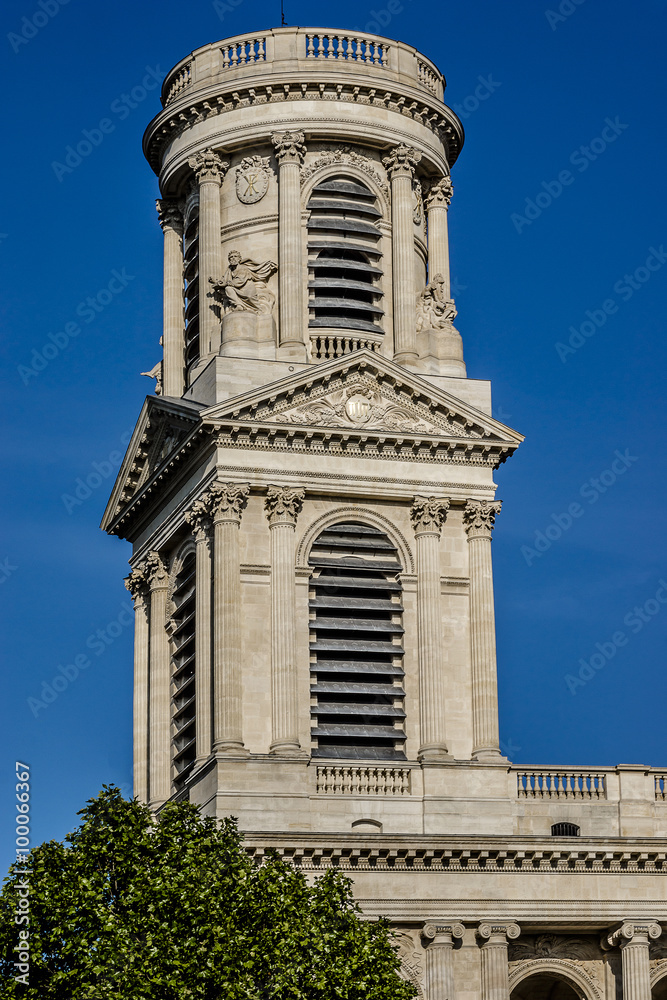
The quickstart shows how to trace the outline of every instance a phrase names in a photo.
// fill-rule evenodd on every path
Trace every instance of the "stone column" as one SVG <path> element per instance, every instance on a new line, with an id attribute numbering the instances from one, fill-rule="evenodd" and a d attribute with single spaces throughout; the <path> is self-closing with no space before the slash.
<path id="1" fill-rule="evenodd" d="M 494 603 L 491 550 L 491 538 L 496 515 L 501 510 L 501 502 L 468 500 L 464 512 L 463 519 L 469 546 L 470 612 L 473 712 L 473 755 L 478 759 L 500 759 L 499 738 L 496 651 Z"/>
<path id="2" fill-rule="evenodd" d="M 219 279 L 222 274 L 220 197 L 220 186 L 230 164 L 209 148 L 189 158 L 188 163 L 196 176 L 199 187 L 199 292 L 200 354 L 202 359 L 217 353 L 220 347 L 221 335 L 220 321 L 214 310 L 215 301 L 209 289 L 211 281 Z"/>
<path id="3" fill-rule="evenodd" d="M 214 690 L 213 751 L 246 756 L 243 740 L 242 709 L 242 664 L 239 530 L 242 513 L 247 503 L 249 485 L 213 483 L 201 500 L 211 508 L 214 530 L 214 608 L 213 653 Z"/>
<path id="4" fill-rule="evenodd" d="M 164 237 L 163 316 L 163 355 L 162 394 L 171 397 L 180 398 L 185 390 L 184 357 L 184 287 L 183 264 L 183 217 L 177 201 L 170 199 L 156 200 L 159 221 Z"/>
<path id="5" fill-rule="evenodd" d="M 426 1000 L 455 1000 L 455 988 L 453 971 L 452 954 L 454 939 L 462 939 L 466 930 L 461 923 L 438 925 L 427 923 L 422 930 L 422 934 L 426 948 Z"/>
<path id="6" fill-rule="evenodd" d="M 146 558 L 143 571 L 150 587 L 150 621 L 149 676 L 150 705 L 149 710 L 150 725 L 149 736 L 149 805 L 154 809 L 163 804 L 171 795 L 171 755 L 170 654 L 168 637 L 166 629 L 166 609 L 168 586 L 168 573 L 158 552 L 151 551 Z"/>
<path id="7" fill-rule="evenodd" d="M 514 940 L 520 936 L 520 927 L 514 923 L 493 924 L 481 923 L 476 932 L 482 943 L 481 950 L 481 963 L 482 983 L 481 1000 L 509 1000 L 508 951 L 508 940 Z"/>
<path id="8" fill-rule="evenodd" d="M 394 360 L 400 364 L 412 364 L 417 361 L 416 324 L 415 260 L 412 185 L 415 167 L 421 158 L 421 152 L 404 144 L 400 144 L 382 159 L 391 180 L 392 251 L 394 353 Z"/>
<path id="9" fill-rule="evenodd" d="M 622 955 L 623 1000 L 651 1000 L 649 945 L 651 940 L 656 940 L 663 933 L 660 925 L 654 922 L 624 922 L 622 926 L 607 936 L 607 945 L 611 947 L 620 946 Z"/>
<path id="10" fill-rule="evenodd" d="M 301 198 L 300 173 L 305 152 L 304 133 L 297 131 L 274 132 L 271 137 L 279 167 L 279 343 L 283 357 L 290 357 L 300 361 L 306 361 L 303 300 L 304 279 L 302 253 Z"/>
<path id="11" fill-rule="evenodd" d="M 135 568 L 125 580 L 125 584 L 133 599 L 135 614 L 134 649 L 133 736 L 133 793 L 142 803 L 147 803 L 149 795 L 149 773 L 148 769 L 149 755 L 149 640 L 148 589 L 144 573 L 141 568 Z"/>
<path id="12" fill-rule="evenodd" d="M 438 275 L 442 276 L 444 282 L 442 291 L 447 299 L 451 299 L 448 229 L 448 210 L 453 192 L 452 182 L 448 175 L 430 183 L 425 194 L 425 204 L 427 211 L 428 271 L 429 282 L 433 281 Z"/>
<path id="13" fill-rule="evenodd" d="M 211 596 L 211 530 L 210 505 L 200 498 L 194 502 L 192 510 L 184 516 L 191 526 L 196 545 L 195 610 L 196 647 L 195 670 L 196 767 L 205 762 L 212 752 L 212 715 L 213 693 L 211 652 L 212 647 Z"/>
<path id="14" fill-rule="evenodd" d="M 271 545 L 271 589 L 272 707 L 272 735 L 271 752 L 278 755 L 301 756 L 305 754 L 299 742 L 298 721 L 298 694 L 295 643 L 296 619 L 295 596 L 295 525 L 306 491 L 300 488 L 269 486 L 265 506 L 270 527 Z"/>
<path id="15" fill-rule="evenodd" d="M 440 533 L 449 507 L 449 500 L 443 499 L 417 497 L 412 505 L 411 516 L 416 538 L 417 567 L 418 648 L 420 683 L 420 724 L 421 732 L 419 758 L 426 761 L 449 758 L 446 735 L 446 685 L 442 619 L 441 583 L 439 552 Z"/>

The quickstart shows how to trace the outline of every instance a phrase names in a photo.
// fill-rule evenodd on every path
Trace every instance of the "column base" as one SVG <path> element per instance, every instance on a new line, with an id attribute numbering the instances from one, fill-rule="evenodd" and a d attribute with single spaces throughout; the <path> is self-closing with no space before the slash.
<path id="1" fill-rule="evenodd" d="M 213 751 L 216 755 L 221 755 L 235 757 L 249 757 L 250 753 L 240 741 L 221 741 L 214 744 Z"/>
<path id="2" fill-rule="evenodd" d="M 510 763 L 509 759 L 504 756 L 499 749 L 491 748 L 480 748 L 473 751 L 472 756 L 473 761 L 484 763 L 493 763 L 508 764 Z"/>
<path id="3" fill-rule="evenodd" d="M 281 344 L 276 348 L 276 359 L 283 361 L 296 361 L 304 364 L 307 360 L 306 345 L 301 341 L 294 341 Z"/>
<path id="4" fill-rule="evenodd" d="M 420 748 L 418 752 L 418 760 L 422 763 L 426 764 L 431 763 L 448 762 L 452 762 L 456 759 L 448 752 L 446 745 L 434 745 Z"/>
<path id="5" fill-rule="evenodd" d="M 419 358 L 417 352 L 405 352 L 395 353 L 392 360 L 397 364 L 413 368 L 418 365 Z"/>
<path id="6" fill-rule="evenodd" d="M 298 743 L 290 742 L 278 742 L 270 744 L 270 754 L 276 756 L 293 758 L 308 759 L 309 755 Z"/>

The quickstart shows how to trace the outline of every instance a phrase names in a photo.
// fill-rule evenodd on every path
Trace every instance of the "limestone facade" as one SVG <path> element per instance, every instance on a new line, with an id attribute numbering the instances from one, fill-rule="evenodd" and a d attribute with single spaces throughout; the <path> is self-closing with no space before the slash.
<path id="1" fill-rule="evenodd" d="M 667 955 L 661 934 L 667 911 L 663 866 L 667 861 L 667 771 L 641 766 L 517 768 L 503 756 L 499 745 L 492 565 L 493 530 L 503 522 L 492 473 L 519 446 L 523 437 L 491 416 L 490 384 L 467 377 L 450 289 L 447 220 L 452 194 L 450 171 L 463 145 L 462 126 L 443 102 L 445 80 L 430 60 L 403 43 L 318 29 L 280 28 L 204 46 L 179 63 L 164 80 L 162 109 L 145 132 L 144 149 L 160 181 L 159 219 L 164 235 L 164 324 L 157 394 L 146 399 L 102 523 L 134 546 L 128 583 L 136 608 L 134 729 L 135 793 L 157 810 L 169 799 L 187 797 L 212 816 L 236 815 L 254 856 L 274 847 L 313 875 L 335 864 L 350 874 L 365 914 L 389 916 L 395 927 L 404 970 L 425 1000 L 518 1000 L 529 997 L 646 1000 L 667 997 Z"/>

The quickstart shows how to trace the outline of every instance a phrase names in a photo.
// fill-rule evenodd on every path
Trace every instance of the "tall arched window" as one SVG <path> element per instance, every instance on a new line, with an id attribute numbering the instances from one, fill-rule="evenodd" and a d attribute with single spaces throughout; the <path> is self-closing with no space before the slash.
<path id="1" fill-rule="evenodd" d="M 181 788 L 193 765 L 196 755 L 195 678 L 196 648 L 195 615 L 195 553 L 191 552 L 184 558 L 180 571 L 176 577 L 172 599 L 174 607 L 172 618 L 173 625 L 172 638 L 172 736 L 174 783 L 177 789 Z"/>
<path id="2" fill-rule="evenodd" d="M 397 577 L 402 569 L 396 549 L 387 536 L 374 527 L 347 520 L 326 528 L 313 543 L 309 559 L 312 572 L 310 587 L 312 754 L 316 757 L 356 759 L 405 759 L 404 707 L 401 585 Z"/>

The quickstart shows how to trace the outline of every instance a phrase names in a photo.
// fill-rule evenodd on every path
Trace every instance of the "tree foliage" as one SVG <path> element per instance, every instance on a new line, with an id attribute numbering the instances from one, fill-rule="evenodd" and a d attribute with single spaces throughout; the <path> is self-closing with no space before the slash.
<path id="1" fill-rule="evenodd" d="M 0 996 L 50 1000 L 327 1000 L 411 1000 L 417 992 L 397 975 L 399 962 L 386 921 L 363 921 L 352 898 L 350 880 L 331 870 L 309 885 L 301 871 L 272 854 L 260 868 L 246 855 L 235 821 L 203 817 L 190 803 L 167 804 L 156 819 L 140 802 L 124 800 L 117 788 L 106 788 L 81 811 L 82 824 L 61 843 L 51 840 L 30 851 L 27 868 L 12 866 L 0 897 Z M 22 883 L 29 885 L 29 986 L 17 981 L 15 962 L 19 928 L 15 921 Z"/>

